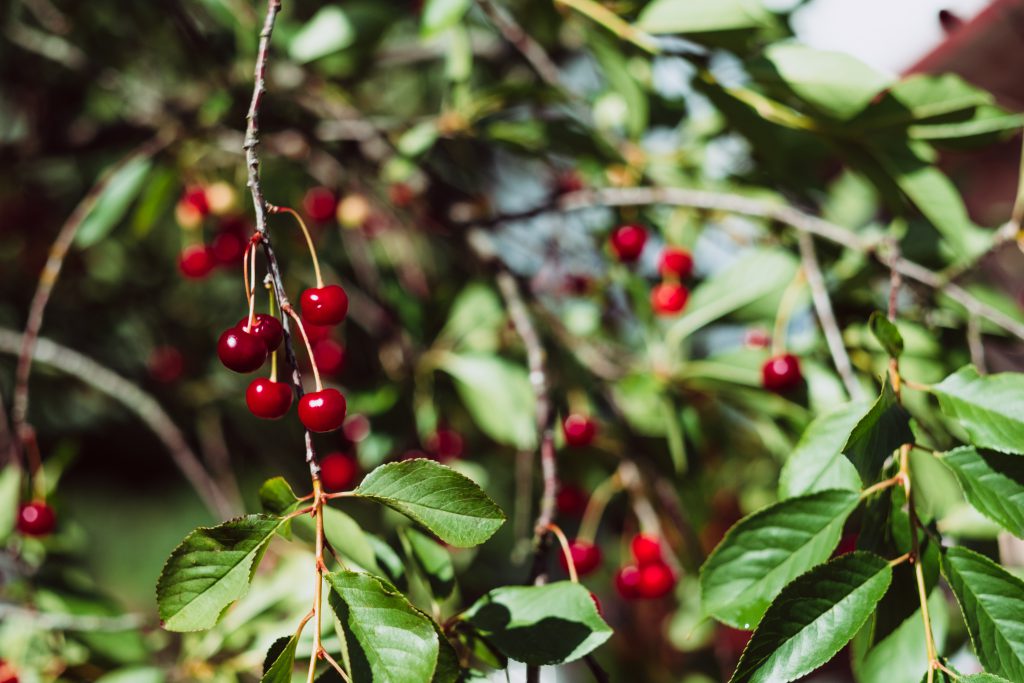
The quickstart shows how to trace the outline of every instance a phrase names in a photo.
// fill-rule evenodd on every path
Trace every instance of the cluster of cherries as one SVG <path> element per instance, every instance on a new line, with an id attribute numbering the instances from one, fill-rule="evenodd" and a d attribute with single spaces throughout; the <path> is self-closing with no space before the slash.
<path id="1" fill-rule="evenodd" d="M 677 575 L 664 560 L 660 538 L 654 535 L 642 533 L 631 538 L 630 547 L 634 562 L 623 566 L 614 575 L 614 586 L 621 597 L 628 600 L 660 598 L 670 593 L 677 583 Z M 577 539 L 569 544 L 568 558 L 564 553 L 560 558 L 563 568 L 567 570 L 570 560 L 579 575 L 584 576 L 593 572 L 600 567 L 603 557 L 600 547 L 590 542 Z"/>
<path id="2" fill-rule="evenodd" d="M 652 288 L 650 298 L 652 309 L 658 316 L 673 316 L 682 312 L 689 297 L 689 291 L 682 281 L 690 277 L 693 267 L 693 260 L 689 251 L 678 247 L 666 246 L 660 255 L 658 267 L 662 281 Z M 647 229 L 634 223 L 618 226 L 612 233 L 609 241 L 610 249 L 618 261 L 625 263 L 634 263 L 639 260 L 648 238 Z"/>
<path id="3" fill-rule="evenodd" d="M 236 213 L 237 195 L 231 186 L 223 181 L 205 185 L 197 185 L 186 188 L 175 206 L 175 217 L 183 230 L 190 232 L 200 230 L 209 218 L 215 219 L 215 234 L 209 244 L 202 240 L 185 247 L 179 254 L 178 267 L 183 276 L 190 279 L 202 279 L 211 274 L 216 267 L 233 267 L 239 263 L 246 248 L 251 227 L 244 217 Z"/>
<path id="4" fill-rule="evenodd" d="M 322 225 L 335 220 L 342 226 L 348 228 L 359 228 L 372 232 L 381 224 L 380 216 L 374 212 L 371 204 L 367 197 L 359 193 L 352 193 L 340 198 L 334 191 L 327 187 L 319 186 L 307 191 L 302 200 L 302 205 L 305 212 L 315 223 Z M 398 182 L 388 186 L 388 197 L 391 205 L 400 208 L 408 207 L 416 199 L 416 192 L 409 184 Z"/>

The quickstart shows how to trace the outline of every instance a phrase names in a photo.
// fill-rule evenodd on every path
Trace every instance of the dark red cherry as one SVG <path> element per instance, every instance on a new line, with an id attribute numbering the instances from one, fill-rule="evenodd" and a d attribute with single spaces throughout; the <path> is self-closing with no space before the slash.
<path id="1" fill-rule="evenodd" d="M 778 393 L 785 393 L 798 387 L 802 382 L 802 375 L 798 358 L 790 354 L 781 354 L 768 359 L 762 367 L 762 384 L 765 389 Z"/>
<path id="2" fill-rule="evenodd" d="M 444 461 L 458 458 L 462 456 L 464 445 L 463 438 L 457 431 L 447 428 L 437 428 L 435 433 L 428 438 L 426 446 L 432 452 L 437 455 L 438 459 Z"/>
<path id="3" fill-rule="evenodd" d="M 211 243 L 210 250 L 213 257 L 216 262 L 223 266 L 233 266 L 241 263 L 246 244 L 245 239 L 231 232 L 221 232 L 215 236 Z"/>
<path id="4" fill-rule="evenodd" d="M 268 354 L 264 340 L 235 326 L 224 331 L 219 339 L 217 350 L 220 360 L 227 368 L 240 373 L 247 373 L 259 369 L 265 362 Z"/>
<path id="5" fill-rule="evenodd" d="M 398 182 L 389 186 L 388 191 L 389 198 L 392 204 L 397 207 L 402 208 L 406 207 L 411 204 L 415 197 L 415 192 L 409 184 L 402 182 Z"/>
<path id="6" fill-rule="evenodd" d="M 556 506 L 559 514 L 569 517 L 580 517 L 584 512 L 587 506 L 588 500 L 588 496 L 586 492 L 578 486 L 571 484 L 563 484 L 559 489 L 556 495 Z"/>
<path id="7" fill-rule="evenodd" d="M 182 195 L 181 202 L 189 206 L 204 217 L 210 213 L 210 208 L 208 199 L 205 188 L 201 186 L 194 186 L 186 189 Z"/>
<path id="8" fill-rule="evenodd" d="M 617 591 L 621 597 L 628 600 L 632 600 L 640 597 L 641 570 L 637 567 L 632 565 L 628 565 L 619 569 L 614 576 L 614 584 Z"/>
<path id="9" fill-rule="evenodd" d="M 209 248 L 204 245 L 190 245 L 182 250 L 179 256 L 178 266 L 181 274 L 190 279 L 201 279 L 210 274 L 216 264 L 215 258 Z"/>
<path id="10" fill-rule="evenodd" d="M 325 187 L 313 187 L 307 191 L 302 201 L 305 212 L 313 220 L 317 222 L 326 222 L 334 218 L 337 206 L 337 198 L 333 191 Z"/>
<path id="11" fill-rule="evenodd" d="M 320 461 L 320 476 L 324 489 L 329 492 L 335 492 L 349 490 L 354 484 L 359 472 L 358 464 L 354 457 L 338 452 L 325 455 Z"/>
<path id="12" fill-rule="evenodd" d="M 267 378 L 257 378 L 251 382 L 246 392 L 246 402 L 250 410 L 255 416 L 265 419 L 278 419 L 287 413 L 292 403 L 293 397 L 293 392 L 290 386 L 285 383 L 273 381 Z"/>
<path id="13" fill-rule="evenodd" d="M 347 406 L 345 398 L 337 389 L 327 388 L 304 395 L 299 402 L 298 411 L 300 420 L 307 429 L 314 432 L 329 432 L 338 429 L 344 422 Z"/>
<path id="14" fill-rule="evenodd" d="M 671 592 L 677 582 L 674 572 L 665 563 L 657 562 L 639 568 L 640 575 L 637 590 L 639 597 L 651 599 L 662 597 Z"/>
<path id="15" fill-rule="evenodd" d="M 633 224 L 626 224 L 615 229 L 610 238 L 610 246 L 616 258 L 621 262 L 630 263 L 638 260 L 642 252 L 647 239 L 647 230 L 641 226 Z"/>
<path id="16" fill-rule="evenodd" d="M 564 419 L 562 427 L 567 444 L 572 447 L 584 447 L 590 445 L 595 437 L 597 428 L 595 422 L 589 417 L 579 414 L 570 414 Z"/>
<path id="17" fill-rule="evenodd" d="M 680 280 L 688 278 L 692 274 L 693 262 L 692 256 L 688 250 L 676 247 L 665 247 L 659 260 L 659 272 L 663 278 L 672 278 Z"/>
<path id="18" fill-rule="evenodd" d="M 688 289 L 683 285 L 676 282 L 663 282 L 654 286 L 651 291 L 651 305 L 655 314 L 661 316 L 670 316 L 678 314 L 685 308 L 689 294 Z"/>
<path id="19" fill-rule="evenodd" d="M 569 546 L 569 551 L 578 574 L 582 576 L 591 573 L 599 567 L 602 559 L 602 553 L 599 547 L 591 543 L 578 540 L 573 540 Z M 563 569 L 568 570 L 568 565 L 564 552 L 558 556 Z"/>
<path id="20" fill-rule="evenodd" d="M 309 288 L 302 293 L 300 303 L 303 319 L 307 320 L 316 325 L 335 325 L 339 323 L 345 318 L 348 308 L 348 297 L 343 288 L 338 285 L 329 285 L 319 288 Z"/>
<path id="21" fill-rule="evenodd" d="M 344 366 L 345 356 L 345 350 L 343 346 L 335 340 L 329 339 L 324 339 L 313 344 L 313 356 L 319 370 L 324 375 L 332 376 L 337 375 L 341 372 Z"/>
<path id="22" fill-rule="evenodd" d="M 24 535 L 38 537 L 46 536 L 53 532 L 56 525 L 56 517 L 52 508 L 43 501 L 34 501 L 20 506 L 17 521 L 17 530 Z"/>
<path id="23" fill-rule="evenodd" d="M 566 194 L 583 190 L 585 186 L 583 179 L 579 173 L 574 169 L 567 169 L 557 175 L 555 183 L 555 192 L 559 195 Z"/>
<path id="24" fill-rule="evenodd" d="M 147 361 L 147 366 L 150 376 L 157 382 L 169 384 L 179 379 L 183 373 L 185 365 L 184 355 L 176 348 L 172 346 L 161 346 L 152 350 Z"/>
<path id="25" fill-rule="evenodd" d="M 281 322 L 275 317 L 268 314 L 255 314 L 253 318 L 253 325 L 247 330 L 248 317 L 242 319 L 236 324 L 236 328 L 246 331 L 260 338 L 264 343 L 268 353 L 275 351 L 281 345 L 283 338 L 283 328 Z"/>
<path id="26" fill-rule="evenodd" d="M 318 342 L 329 337 L 333 329 L 333 326 L 327 325 L 318 325 L 313 323 L 306 319 L 302 319 L 302 326 L 311 345 L 314 345 Z"/>
<path id="27" fill-rule="evenodd" d="M 651 564 L 662 562 L 662 552 L 660 538 L 654 535 L 641 533 L 634 536 L 631 540 L 631 551 L 638 565 L 642 567 Z"/>

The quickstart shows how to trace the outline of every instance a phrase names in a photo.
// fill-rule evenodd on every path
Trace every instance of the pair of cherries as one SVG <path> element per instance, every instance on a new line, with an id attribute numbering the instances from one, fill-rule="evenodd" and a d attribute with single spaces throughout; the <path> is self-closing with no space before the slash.
<path id="1" fill-rule="evenodd" d="M 650 534 L 638 534 L 631 540 L 631 550 L 635 563 L 621 567 L 615 574 L 614 581 L 616 589 L 620 596 L 627 600 L 660 598 L 670 593 L 678 582 L 674 571 L 663 559 L 661 542 L 658 537 Z"/>
<path id="2" fill-rule="evenodd" d="M 670 316 L 679 314 L 685 308 L 690 292 L 680 281 L 690 276 L 693 265 L 692 255 L 687 251 L 677 247 L 665 247 L 659 260 L 659 272 L 663 280 L 652 288 L 650 298 L 653 311 L 660 316 Z M 647 230 L 642 226 L 634 224 L 628 224 L 617 227 L 612 233 L 609 242 L 611 250 L 618 261 L 625 263 L 634 263 L 639 260 L 648 238 Z"/>

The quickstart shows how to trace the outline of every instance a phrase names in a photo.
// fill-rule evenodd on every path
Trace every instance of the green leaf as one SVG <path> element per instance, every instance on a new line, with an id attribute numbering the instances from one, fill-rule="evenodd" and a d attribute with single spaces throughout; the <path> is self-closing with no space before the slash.
<path id="1" fill-rule="evenodd" d="M 329 5 L 321 8 L 292 38 L 289 44 L 289 55 L 293 60 L 302 64 L 310 62 L 348 47 L 355 42 L 356 32 L 344 11 L 338 5 Z"/>
<path id="2" fill-rule="evenodd" d="M 439 640 L 439 652 L 437 662 L 432 681 L 432 683 L 457 683 L 460 679 L 462 672 L 462 668 L 459 661 L 457 653 L 449 640 L 441 631 L 438 625 L 434 624 Z"/>
<path id="3" fill-rule="evenodd" d="M 872 333 L 889 356 L 893 358 L 897 358 L 902 354 L 904 346 L 904 341 L 897 327 L 882 313 L 875 311 L 869 316 L 869 327 Z"/>
<path id="4" fill-rule="evenodd" d="M 103 675 L 96 679 L 94 683 L 164 683 L 166 680 L 166 672 L 159 668 L 155 667 L 150 667 L 138 666 L 136 667 L 123 668 Z"/>
<path id="5" fill-rule="evenodd" d="M 408 553 L 427 580 L 434 597 L 444 599 L 451 595 L 455 587 L 454 568 L 448 551 L 434 539 L 427 536 L 413 529 L 404 529 L 401 533 Z"/>
<path id="6" fill-rule="evenodd" d="M 533 665 L 550 665 L 574 661 L 593 651 L 611 636 L 612 630 L 601 618 L 588 590 L 581 585 L 566 580 L 540 586 L 506 586 L 492 590 L 477 601 L 465 614 L 465 618 L 505 655 L 512 659 Z"/>
<path id="7" fill-rule="evenodd" d="M 83 249 L 94 245 L 104 239 L 113 228 L 123 219 L 132 203 L 142 188 L 152 166 L 152 159 L 148 156 L 137 156 L 127 162 L 113 173 L 92 204 L 78 228 L 75 238 L 76 246 Z"/>
<path id="8" fill-rule="evenodd" d="M 853 430 L 849 439 L 843 449 L 844 453 L 854 465 L 864 483 L 868 484 L 875 481 L 885 460 L 899 447 L 914 440 L 909 424 L 909 415 L 901 405 L 890 384 L 886 379 L 881 394 L 864 417 Z"/>
<path id="9" fill-rule="evenodd" d="M 959 142 L 974 142 L 975 137 L 987 142 L 988 136 L 1008 131 L 1019 130 L 1024 123 L 1024 114 L 1008 112 L 999 107 L 989 105 L 978 107 L 973 116 L 966 120 L 912 125 L 908 129 L 908 134 L 912 139 L 930 141 L 936 144 Z"/>
<path id="10" fill-rule="evenodd" d="M 1024 454 L 1024 401 L 1020 401 L 1024 393 L 1024 373 L 1003 373 L 981 377 L 973 366 L 965 366 L 933 387 L 933 392 L 937 395 L 943 413 L 957 420 L 968 434 L 971 444 L 980 447 L 1008 453 Z"/>
<path id="11" fill-rule="evenodd" d="M 0 541 L 5 540 L 15 528 L 18 512 L 20 496 L 21 470 L 12 465 L 8 465 L 0 471 Z"/>
<path id="12" fill-rule="evenodd" d="M 278 476 L 267 480 L 262 484 L 259 490 L 259 497 L 262 509 L 269 514 L 281 516 L 289 513 L 294 510 L 299 501 L 292 488 L 283 477 Z"/>
<path id="13" fill-rule="evenodd" d="M 211 528 L 200 528 L 190 533 L 173 552 L 164 567 L 157 584 L 157 599 L 163 627 L 172 631 L 195 631 L 213 627 L 226 607 L 246 593 L 256 567 L 269 541 L 282 523 L 281 518 L 264 515 L 248 515 Z"/>
<path id="14" fill-rule="evenodd" d="M 899 626 L 884 638 L 874 643 L 871 619 L 866 623 L 851 645 L 857 683 L 918 683 L 922 671 L 927 671 L 928 659 L 924 644 L 925 640 L 923 620 L 919 609 L 902 621 Z M 934 637 L 940 649 L 946 637 L 949 617 L 945 598 L 941 591 L 933 591 L 929 598 L 929 611 Z M 890 593 L 897 584 L 895 573 L 890 587 Z M 916 591 L 910 591 L 917 601 Z M 879 604 L 879 609 L 883 609 L 884 601 Z"/>
<path id="15" fill-rule="evenodd" d="M 699 33 L 760 28 L 770 26 L 774 23 L 772 15 L 756 0 L 654 0 L 641 11 L 636 23 L 637 27 L 647 32 L 656 34 L 673 33 Z"/>
<path id="16" fill-rule="evenodd" d="M 748 630 L 757 624 L 779 592 L 792 580 L 828 558 L 838 543 L 846 519 L 859 504 L 859 493 L 845 490 L 827 490 L 779 502 L 747 516 L 731 528 L 700 569 L 703 608 L 706 613 L 736 628 Z"/>
<path id="17" fill-rule="evenodd" d="M 991 560 L 980 554 L 962 547 L 951 547 L 943 555 L 942 570 L 957 599 L 969 631 L 976 654 L 986 670 L 1014 681 L 1024 680 L 1024 622 L 1020 619 L 1024 611 L 1024 583 Z"/>
<path id="18" fill-rule="evenodd" d="M 982 513 L 1018 537 L 1024 537 L 1024 458 L 992 451 L 979 451 L 972 447 L 962 447 L 943 454 L 941 460 L 955 475 L 968 501 Z"/>
<path id="19" fill-rule="evenodd" d="M 471 283 L 461 290 L 452 304 L 444 327 L 438 336 L 438 340 L 457 348 L 478 351 L 487 351 L 497 349 L 499 344 L 498 334 L 507 317 L 498 295 L 493 288 L 480 283 Z"/>
<path id="20" fill-rule="evenodd" d="M 846 53 L 819 50 L 796 43 L 774 44 L 766 50 L 766 57 L 784 83 L 798 96 L 817 110 L 841 120 L 850 119 L 865 108 L 877 94 L 890 85 L 891 78 Z"/>
<path id="21" fill-rule="evenodd" d="M 852 124 L 858 128 L 872 129 L 901 127 L 939 117 L 947 117 L 952 114 L 968 111 L 993 102 L 992 95 L 967 83 L 960 76 L 953 74 L 932 75 L 928 74 L 916 74 L 894 84 L 879 102 L 865 110 Z"/>
<path id="22" fill-rule="evenodd" d="M 492 536 L 505 521 L 505 514 L 475 483 L 463 475 L 447 467 L 426 459 L 414 459 L 383 465 L 370 472 L 353 492 L 355 496 L 376 500 L 404 514 L 447 543 L 459 547 L 471 547 L 482 543 Z"/>
<path id="23" fill-rule="evenodd" d="M 858 491 L 862 488 L 862 482 L 851 462 L 843 455 L 843 450 L 854 428 L 863 419 L 869 408 L 863 401 L 844 405 L 813 420 L 804 432 L 781 472 L 779 489 L 781 498 L 788 498 L 831 488 Z"/>
<path id="24" fill-rule="evenodd" d="M 421 683 L 431 680 L 435 670 L 439 651 L 439 640 L 432 621 L 413 607 L 401 593 L 378 578 L 367 574 L 352 572 L 339 572 L 326 575 L 331 590 L 329 602 L 344 630 L 350 658 L 352 679 L 356 681 L 386 681 L 390 683 Z"/>
<path id="25" fill-rule="evenodd" d="M 265 660 L 264 667 L 264 674 L 261 679 L 260 683 L 291 683 L 298 643 L 298 639 L 294 636 L 279 639 L 272 645 Z"/>
<path id="26" fill-rule="evenodd" d="M 787 683 L 806 675 L 831 659 L 857 632 L 868 619 L 890 584 L 892 571 L 886 560 L 869 553 L 858 551 L 844 555 L 810 571 L 786 586 L 769 608 L 743 653 L 730 683 Z"/>
<path id="27" fill-rule="evenodd" d="M 471 5 L 471 0 L 426 0 L 422 13 L 421 36 L 426 37 L 433 36 L 452 26 L 461 20 Z"/>
<path id="28" fill-rule="evenodd" d="M 488 355 L 447 354 L 441 359 L 439 367 L 452 376 L 464 404 L 481 430 L 498 443 L 515 447 L 520 450 L 534 450 L 537 438 L 534 413 L 535 397 L 525 368 L 497 357 Z"/>
<path id="29" fill-rule="evenodd" d="M 794 279 L 798 266 L 797 261 L 790 253 L 780 250 L 752 250 L 739 258 L 731 265 L 707 278 L 694 288 L 683 315 L 671 326 L 665 336 L 670 346 L 676 346 L 695 331 L 716 320 L 758 300 L 771 296 L 784 289 Z"/>
<path id="30" fill-rule="evenodd" d="M 324 506 L 324 530 L 326 538 L 336 550 L 357 564 L 361 570 L 373 573 L 379 573 L 380 569 L 377 563 L 377 555 L 374 547 L 368 539 L 368 535 L 354 519 L 345 513 L 332 507 Z"/>

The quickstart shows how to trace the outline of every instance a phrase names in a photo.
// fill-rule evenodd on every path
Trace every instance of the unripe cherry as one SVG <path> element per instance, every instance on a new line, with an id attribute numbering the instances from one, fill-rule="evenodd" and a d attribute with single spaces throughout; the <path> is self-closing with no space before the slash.
<path id="1" fill-rule="evenodd" d="M 342 199 L 338 204 L 337 213 L 337 219 L 342 226 L 348 228 L 357 228 L 362 227 L 370 217 L 373 209 L 365 196 L 360 194 L 350 194 Z"/>
<path id="2" fill-rule="evenodd" d="M 314 432 L 329 432 L 340 428 L 344 422 L 347 406 L 344 396 L 337 389 L 328 388 L 306 394 L 299 400 L 298 411 L 300 420 L 307 429 Z"/>
<path id="3" fill-rule="evenodd" d="M 252 381 L 246 390 L 246 403 L 251 412 L 256 416 L 263 419 L 279 419 L 287 413 L 293 401 L 293 392 L 290 385 L 265 378 L 257 378 Z"/>
<path id="4" fill-rule="evenodd" d="M 768 359 L 762 367 L 762 384 L 765 389 L 778 393 L 788 392 L 800 386 L 803 380 L 798 358 L 791 354 L 781 354 Z"/>
<path id="5" fill-rule="evenodd" d="M 599 547 L 591 543 L 574 539 L 569 546 L 569 552 L 576 570 L 578 574 L 582 576 L 591 573 L 599 567 L 602 559 L 602 553 Z M 560 553 L 559 558 L 561 566 L 568 572 L 568 563 L 564 553 Z"/>
<path id="6" fill-rule="evenodd" d="M 610 246 L 615 256 L 620 262 L 631 263 L 638 260 L 642 252 L 647 239 L 647 231 L 642 226 L 634 224 L 626 224 L 615 229 L 610 238 Z"/>
<path id="7" fill-rule="evenodd" d="M 208 186 L 205 191 L 205 197 L 210 213 L 219 216 L 225 215 L 236 207 L 237 194 L 234 188 L 228 183 L 224 181 L 218 181 Z"/>
<path id="8" fill-rule="evenodd" d="M 596 434 L 597 428 L 596 424 L 590 417 L 574 413 L 567 416 L 563 421 L 562 427 L 567 444 L 572 447 L 585 447 L 591 444 Z"/>
<path id="9" fill-rule="evenodd" d="M 685 307 L 689 294 L 688 289 L 683 285 L 676 282 L 663 282 L 654 286 L 651 291 L 651 306 L 655 314 L 661 316 L 671 316 L 679 314 Z"/>
<path id="10" fill-rule="evenodd" d="M 236 327 L 232 327 L 224 331 L 219 339 L 217 348 L 218 356 L 224 365 L 235 372 L 246 373 L 259 369 L 265 362 L 268 354 L 265 342 L 259 337 Z"/>
<path id="11" fill-rule="evenodd" d="M 17 519 L 17 528 L 20 533 L 27 536 L 40 537 L 46 536 L 52 533 L 56 525 L 56 516 L 52 508 L 43 501 L 33 501 L 20 506 Z"/>
<path id="12" fill-rule="evenodd" d="M 329 492 L 345 491 L 352 488 L 358 475 L 359 467 L 354 457 L 340 452 L 334 452 L 320 458 L 320 478 L 325 490 Z"/>
<path id="13" fill-rule="evenodd" d="M 328 326 L 337 324 L 343 321 L 348 311 L 348 296 L 340 285 L 326 285 L 328 286 L 307 289 L 301 294 L 300 305 L 303 319 L 307 320 L 314 324 Z"/>
<path id="14" fill-rule="evenodd" d="M 672 278 L 680 280 L 690 277 L 693 267 L 693 258 L 689 251 L 678 247 L 665 247 L 661 254 L 659 261 L 659 272 L 663 278 Z"/>

